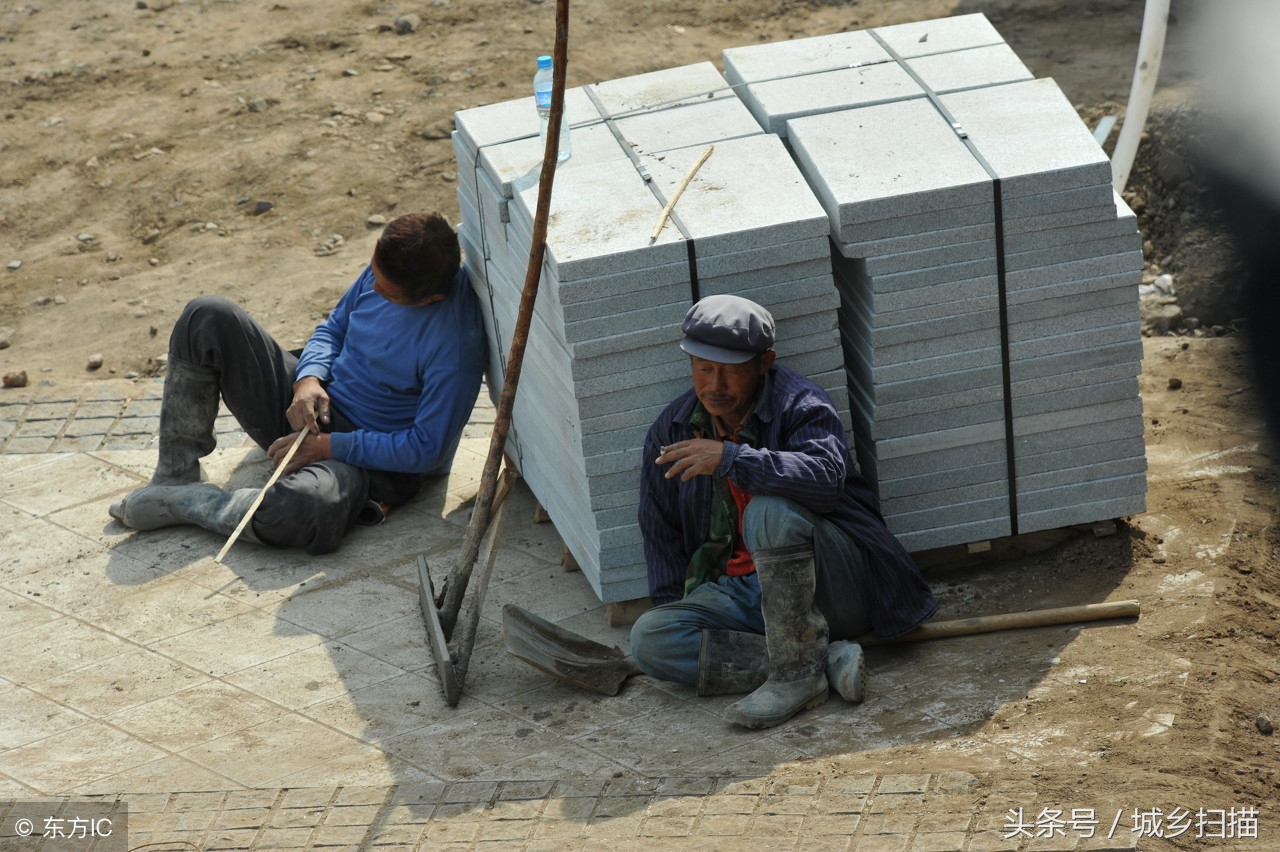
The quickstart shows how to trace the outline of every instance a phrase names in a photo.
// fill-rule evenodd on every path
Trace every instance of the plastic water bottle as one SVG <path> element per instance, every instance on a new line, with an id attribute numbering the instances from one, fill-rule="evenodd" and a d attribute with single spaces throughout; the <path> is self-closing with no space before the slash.
<path id="1" fill-rule="evenodd" d="M 551 106 L 553 83 L 553 58 L 549 55 L 537 56 L 537 70 L 533 79 L 533 87 L 536 107 L 540 118 L 540 138 L 545 151 Z M 563 162 L 571 157 L 570 127 L 562 117 L 558 153 L 558 162 Z"/>

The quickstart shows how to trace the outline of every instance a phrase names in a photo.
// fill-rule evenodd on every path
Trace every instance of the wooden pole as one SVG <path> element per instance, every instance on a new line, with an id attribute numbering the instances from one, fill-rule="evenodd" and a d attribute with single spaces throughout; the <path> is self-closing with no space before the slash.
<path id="1" fill-rule="evenodd" d="M 482 608 L 494 567 L 508 509 L 508 499 L 513 483 L 521 477 L 515 470 L 509 467 L 504 467 L 495 498 L 493 517 L 478 561 L 479 571 L 465 616 L 455 630 L 456 635 L 454 661 L 456 680 L 460 688 L 465 680 L 473 650 Z M 449 704 L 454 707 L 457 702 L 456 696 Z"/>
<path id="2" fill-rule="evenodd" d="M 887 640 L 882 640 L 870 635 L 859 638 L 858 643 L 865 646 L 895 644 L 978 634 L 1013 629 L 1048 626 L 1111 619 L 1138 617 L 1140 613 L 1139 601 L 1134 600 L 1088 604 L 1021 612 L 989 615 L 924 624 L 909 633 Z"/>
<path id="3" fill-rule="evenodd" d="M 503 457 L 544 258 L 547 229 L 554 177 L 557 164 L 566 79 L 569 11 L 569 0 L 556 0 L 556 30 L 553 54 L 553 91 L 528 263 L 515 327 L 507 361 L 507 371 L 498 403 L 489 451 L 482 473 L 481 483 L 462 550 L 454 567 L 445 581 L 438 601 L 440 622 L 446 638 L 452 633 L 489 518 L 495 494 L 498 474 Z"/>

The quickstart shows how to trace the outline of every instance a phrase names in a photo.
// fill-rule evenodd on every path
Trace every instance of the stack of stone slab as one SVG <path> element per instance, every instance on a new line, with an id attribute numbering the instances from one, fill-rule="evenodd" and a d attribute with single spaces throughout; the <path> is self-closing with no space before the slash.
<path id="1" fill-rule="evenodd" d="M 684 312 L 700 296 L 732 291 L 768 306 L 778 321 L 780 358 L 823 385 L 838 406 L 863 471 L 878 489 L 888 525 L 912 551 L 1127 515 L 1145 509 L 1145 453 L 1137 379 L 1142 355 L 1136 296 L 1142 261 L 1135 217 L 1111 190 L 1109 162 L 1052 80 L 1035 80 L 981 14 L 725 50 L 723 78 L 709 62 L 571 89 L 565 100 L 574 156 L 557 168 L 543 269 L 515 407 L 510 452 L 602 601 L 626 600 L 647 594 L 636 509 L 643 435 L 665 404 L 689 388 L 687 360 L 676 345 Z M 491 340 L 490 387 L 500 387 L 528 262 L 542 151 L 532 97 L 458 112 L 454 137 L 465 261 L 484 304 Z M 715 147 L 656 239 L 650 237 L 661 210 L 708 143 Z"/>
<path id="2" fill-rule="evenodd" d="M 787 121 L 804 116 L 922 97 L 930 90 L 939 94 L 1032 79 L 1032 75 L 983 14 L 974 14 L 823 36 L 728 49 L 723 52 L 725 75 L 760 124 L 770 132 L 787 137 Z M 855 161 L 855 150 L 845 152 Z"/>
<path id="3" fill-rule="evenodd" d="M 773 310 L 781 336 L 780 354 L 824 386 L 851 427 L 846 380 L 837 331 L 838 299 L 831 270 L 827 216 L 778 137 L 765 134 L 710 62 L 568 90 L 565 98 L 574 156 L 557 167 L 542 274 L 513 414 L 511 449 L 524 477 L 603 601 L 626 600 L 648 594 L 637 517 L 639 465 L 645 432 L 664 406 L 690 387 L 687 357 L 678 349 L 679 326 L 691 303 L 703 295 L 735 291 Z M 528 263 L 542 151 L 532 97 L 457 113 L 455 137 L 465 261 L 484 305 L 491 341 L 490 385 L 500 387 Z M 665 204 L 709 143 L 715 146 L 656 240 L 650 237 Z"/>
<path id="4" fill-rule="evenodd" d="M 917 550 L 1131 514 L 1145 509 L 1145 455 L 1137 379 L 1142 355 L 1135 288 L 1143 265 L 1135 217 L 1112 190 L 1109 162 L 1052 80 L 1033 80 L 982 15 L 966 16 L 724 51 L 726 74 L 762 125 L 783 136 L 830 217 L 835 275 L 841 297 L 840 326 L 849 377 L 860 467 L 878 488 L 887 522 L 909 550 Z"/>

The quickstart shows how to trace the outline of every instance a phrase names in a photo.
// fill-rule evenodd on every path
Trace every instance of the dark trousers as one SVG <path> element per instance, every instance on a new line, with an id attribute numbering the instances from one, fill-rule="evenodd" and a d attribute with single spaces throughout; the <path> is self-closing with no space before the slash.
<path id="1" fill-rule="evenodd" d="M 175 325 L 169 343 L 169 357 L 213 371 L 224 403 L 253 441 L 265 450 L 277 439 L 295 431 L 285 416 L 292 399 L 297 355 L 283 349 L 268 332 L 236 304 L 221 296 L 202 296 L 189 303 Z M 419 475 L 368 470 L 331 459 L 309 465 L 281 478 L 267 491 L 252 520 L 253 531 L 262 542 L 280 546 L 301 547 L 313 555 L 334 551 L 371 501 L 398 506 L 412 497 L 420 487 Z M 357 427 L 331 404 L 330 421 L 324 431 L 352 431 Z"/>

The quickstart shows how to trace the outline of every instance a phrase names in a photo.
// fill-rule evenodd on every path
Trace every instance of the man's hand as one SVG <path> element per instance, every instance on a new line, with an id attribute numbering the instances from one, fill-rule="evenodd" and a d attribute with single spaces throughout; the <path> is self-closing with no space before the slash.
<path id="1" fill-rule="evenodd" d="M 281 475 L 287 475 L 309 464 L 332 458 L 329 434 L 307 434 Z M 298 431 L 279 438 L 271 444 L 267 451 L 273 461 L 273 466 L 278 467 L 284 459 L 297 437 Z"/>
<path id="2" fill-rule="evenodd" d="M 682 481 L 687 481 L 697 475 L 713 475 L 720 465 L 723 454 L 723 442 L 709 439 L 692 439 L 664 446 L 656 460 L 658 464 L 671 464 L 671 468 L 663 475 L 668 479 L 679 476 Z"/>
<path id="3" fill-rule="evenodd" d="M 293 387 L 293 399 L 285 414 L 290 425 L 296 430 L 305 429 L 314 433 L 320 433 L 320 424 L 329 424 L 329 397 L 318 378 L 311 376 L 298 380 Z"/>

